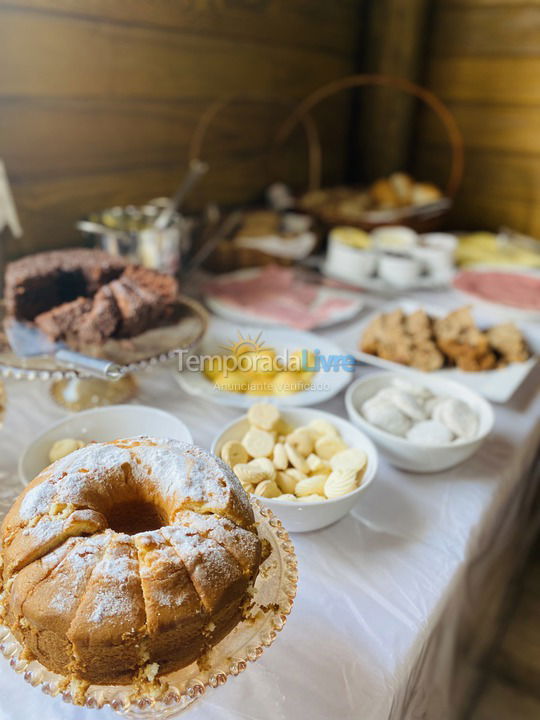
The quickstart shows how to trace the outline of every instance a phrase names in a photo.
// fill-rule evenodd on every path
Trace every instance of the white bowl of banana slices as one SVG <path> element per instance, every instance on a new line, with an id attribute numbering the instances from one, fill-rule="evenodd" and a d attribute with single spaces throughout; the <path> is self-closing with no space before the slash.
<path id="1" fill-rule="evenodd" d="M 329 413 L 307 408 L 293 408 L 281 410 L 271 403 L 259 403 L 251 407 L 246 415 L 226 426 L 213 443 L 212 451 L 232 467 L 245 490 L 269 506 L 290 532 L 308 532 L 328 526 L 345 516 L 356 504 L 360 495 L 372 482 L 376 473 L 378 462 L 377 450 L 369 438 L 351 423 Z"/>

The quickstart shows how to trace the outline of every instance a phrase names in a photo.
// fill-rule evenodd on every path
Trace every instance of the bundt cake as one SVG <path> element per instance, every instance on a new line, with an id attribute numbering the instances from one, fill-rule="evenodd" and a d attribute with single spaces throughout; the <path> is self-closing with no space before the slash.
<path id="1" fill-rule="evenodd" d="M 4 624 L 8 625 L 28 655 L 56 673 L 92 684 L 123 684 L 146 679 L 189 665 L 237 625 L 261 561 L 261 546 L 248 496 L 231 470 L 221 460 L 199 448 L 173 440 L 139 437 L 86 446 L 55 462 L 40 473 L 19 496 L 1 525 Z"/>

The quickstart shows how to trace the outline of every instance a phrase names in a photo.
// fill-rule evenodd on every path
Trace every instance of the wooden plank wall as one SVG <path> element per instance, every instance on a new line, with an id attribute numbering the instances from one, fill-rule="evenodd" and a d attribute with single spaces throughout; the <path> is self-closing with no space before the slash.
<path id="1" fill-rule="evenodd" d="M 424 58 L 424 38 L 429 0 L 372 0 L 366 9 L 364 24 L 361 61 L 363 72 L 404 77 L 417 82 Z M 369 182 L 398 170 L 406 168 L 409 159 L 412 128 L 415 115 L 415 100 L 404 93 L 393 89 L 366 87 L 358 90 L 359 121 L 358 125 L 362 180 Z"/>
<path id="2" fill-rule="evenodd" d="M 206 153 L 213 170 L 193 197 L 194 207 L 209 199 L 224 203 L 244 202 L 257 196 L 269 178 L 261 159 L 277 124 L 290 105 L 321 84 L 355 70 L 361 0 L 120 0 L 0 0 L 0 156 L 6 161 L 25 232 L 22 242 L 8 245 L 9 256 L 36 249 L 64 246 L 77 240 L 72 223 L 86 212 L 118 203 L 139 202 L 172 192 L 184 171 L 189 138 L 202 112 L 215 98 L 238 95 L 243 99 L 222 114 L 209 134 Z M 318 115 L 325 153 L 325 182 L 339 182 L 344 171 L 350 100 L 339 98 L 323 107 Z M 305 147 L 302 141 L 289 143 L 277 165 L 287 178 L 300 185 L 305 181 Z"/>
<path id="3" fill-rule="evenodd" d="M 466 166 L 465 179 L 451 222 L 458 227 L 495 229 L 505 224 L 540 237 L 540 0 L 435 0 L 431 22 L 424 80 L 453 110 L 464 134 L 466 143 Z M 421 175 L 443 181 L 448 161 L 445 141 L 437 122 L 425 112 L 419 118 L 417 168 Z"/>

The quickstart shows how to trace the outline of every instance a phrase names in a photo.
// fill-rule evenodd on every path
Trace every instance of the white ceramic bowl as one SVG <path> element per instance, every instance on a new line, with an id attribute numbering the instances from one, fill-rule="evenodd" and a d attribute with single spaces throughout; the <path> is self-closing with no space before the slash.
<path id="1" fill-rule="evenodd" d="M 352 383 L 345 396 L 346 408 L 351 421 L 373 439 L 390 463 L 399 468 L 418 473 L 429 473 L 441 471 L 455 466 L 467 459 L 479 448 L 492 429 L 494 422 L 494 414 L 490 403 L 475 392 L 458 383 L 427 376 L 417 380 L 409 374 L 384 372 L 369 374 Z M 449 396 L 463 400 L 478 414 L 479 428 L 477 436 L 471 440 L 459 440 L 442 445 L 427 447 L 384 431 L 368 422 L 361 413 L 361 405 L 380 390 L 391 385 L 392 380 L 398 377 L 417 383 L 431 390 L 434 394 Z"/>
<path id="2" fill-rule="evenodd" d="M 336 237 L 330 236 L 329 243 L 325 264 L 327 273 L 345 280 L 358 281 L 364 279 L 374 274 L 377 266 L 377 256 L 375 252 L 369 249 L 360 248 L 346 244 L 341 241 Z"/>
<path id="3" fill-rule="evenodd" d="M 380 277 L 391 285 L 398 287 L 408 287 L 414 284 L 420 274 L 421 264 L 415 257 L 403 255 L 394 255 L 387 253 L 383 253 L 379 260 L 378 269 L 378 273 Z"/>
<path id="4" fill-rule="evenodd" d="M 442 247 L 430 246 L 419 246 L 412 251 L 413 255 L 420 263 L 423 269 L 428 273 L 435 276 L 450 273 L 454 266 L 452 253 Z"/>
<path id="5" fill-rule="evenodd" d="M 393 250 L 398 251 L 412 248 L 417 244 L 418 236 L 415 231 L 407 227 L 398 225 L 394 226 L 384 226 L 376 229 L 371 232 L 371 236 L 376 247 L 381 250 Z"/>
<path id="6" fill-rule="evenodd" d="M 305 425 L 315 419 L 325 419 L 335 426 L 345 443 L 350 447 L 361 449 L 367 454 L 367 467 L 360 486 L 352 492 L 339 498 L 313 503 L 307 503 L 299 501 L 284 501 L 259 497 L 260 501 L 268 505 L 279 518 L 289 532 L 306 532 L 321 529 L 341 519 L 356 505 L 360 495 L 372 482 L 377 470 L 378 456 L 376 448 L 366 435 L 347 421 L 329 413 L 305 408 L 293 408 L 281 411 L 281 415 L 287 423 L 294 427 Z M 219 456 L 224 443 L 231 440 L 240 440 L 250 426 L 245 416 L 226 426 L 214 441 L 212 447 L 212 452 Z"/>
<path id="7" fill-rule="evenodd" d="M 421 236 L 421 243 L 427 247 L 437 248 L 446 250 L 452 258 L 458 245 L 458 240 L 455 235 L 448 233 L 441 233 L 435 232 L 433 233 L 427 233 Z"/>
<path id="8" fill-rule="evenodd" d="M 171 438 L 189 443 L 193 442 L 191 432 L 182 421 L 170 413 L 149 406 L 125 404 L 90 409 L 71 415 L 49 427 L 28 445 L 19 459 L 19 477 L 25 486 L 45 467 L 50 464 L 49 452 L 55 441 L 64 438 L 74 438 L 89 441 L 104 442 L 139 435 Z"/>

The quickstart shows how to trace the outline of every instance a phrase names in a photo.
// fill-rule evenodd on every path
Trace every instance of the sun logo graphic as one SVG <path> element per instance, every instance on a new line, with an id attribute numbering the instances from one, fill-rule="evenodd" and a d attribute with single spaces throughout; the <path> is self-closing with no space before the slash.
<path id="1" fill-rule="evenodd" d="M 258 333 L 255 338 L 249 335 L 244 336 L 241 331 L 237 331 L 238 339 L 228 344 L 225 344 L 220 347 L 227 353 L 238 357 L 246 353 L 253 353 L 271 350 L 262 339 L 262 331 Z"/>
<path id="2" fill-rule="evenodd" d="M 222 358 L 225 364 L 224 371 L 237 371 L 259 375 L 272 374 L 280 370 L 283 365 L 282 359 L 277 356 L 276 351 L 264 342 L 261 331 L 256 336 L 246 335 L 238 331 L 236 340 L 221 346 L 226 355 Z"/>

